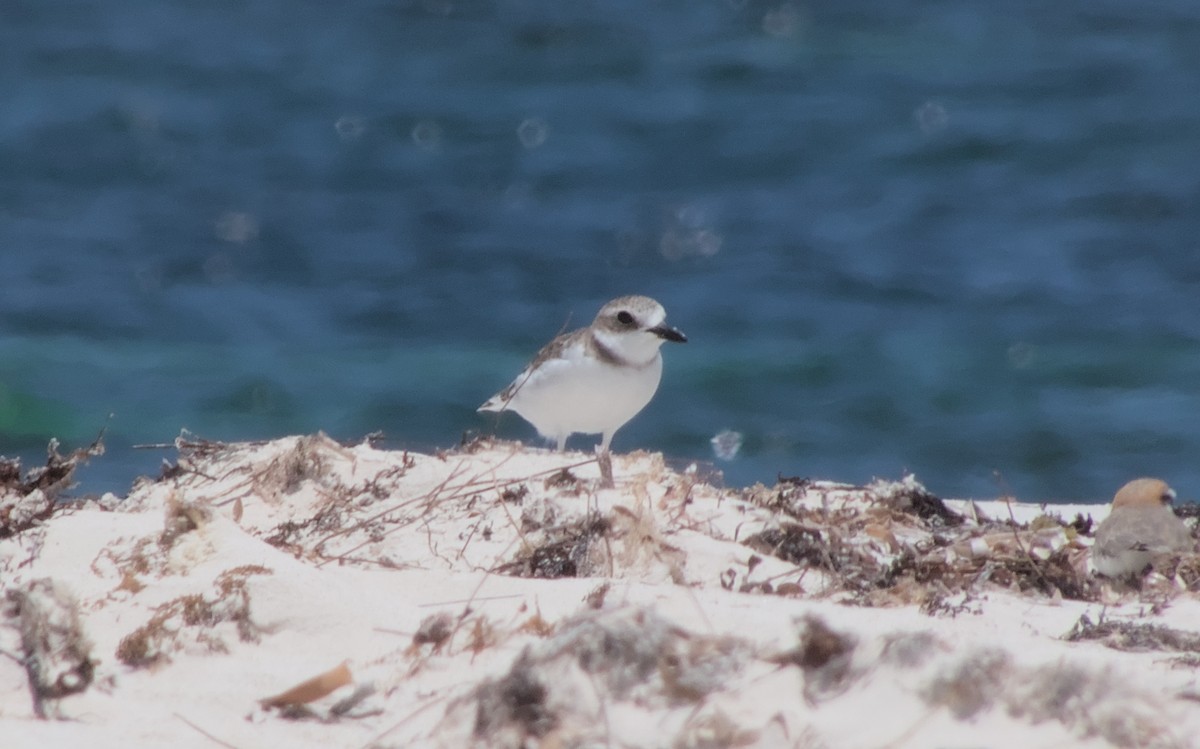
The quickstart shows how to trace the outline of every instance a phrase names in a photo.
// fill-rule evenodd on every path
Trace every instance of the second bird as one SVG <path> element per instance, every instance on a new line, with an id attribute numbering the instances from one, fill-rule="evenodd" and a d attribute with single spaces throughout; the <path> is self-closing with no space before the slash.
<path id="1" fill-rule="evenodd" d="M 1122 578 L 1139 575 L 1157 559 L 1169 555 L 1193 552 L 1194 542 L 1185 524 L 1173 511 L 1170 506 L 1176 495 L 1166 483 L 1158 479 L 1142 478 L 1128 483 L 1119 490 L 1113 499 L 1111 512 L 1097 528 L 1091 553 L 1097 572 L 1111 578 Z"/>

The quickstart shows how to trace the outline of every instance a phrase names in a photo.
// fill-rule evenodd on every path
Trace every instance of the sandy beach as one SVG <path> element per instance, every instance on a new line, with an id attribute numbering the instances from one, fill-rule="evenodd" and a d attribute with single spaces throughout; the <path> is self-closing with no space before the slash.
<path id="1" fill-rule="evenodd" d="M 770 487 L 726 488 L 702 467 L 669 467 L 658 453 L 614 455 L 615 489 L 600 489 L 595 457 L 483 439 L 433 456 L 342 444 L 319 434 L 258 443 L 226 444 L 182 439 L 159 479 L 138 481 L 127 494 L 67 506 L 48 504 L 62 475 L 12 479 L 0 501 L 0 743 L 5 747 L 492 747 L 1187 747 L 1200 735 L 1200 611 L 1196 560 L 1187 556 L 1135 589 L 1103 581 L 1088 569 L 1091 534 L 1108 507 L 939 499 L 909 475 L 857 486 L 789 477 Z"/>

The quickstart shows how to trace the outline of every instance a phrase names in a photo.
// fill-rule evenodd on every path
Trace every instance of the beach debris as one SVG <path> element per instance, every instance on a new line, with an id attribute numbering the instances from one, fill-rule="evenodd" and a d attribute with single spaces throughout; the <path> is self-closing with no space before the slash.
<path id="1" fill-rule="evenodd" d="M 783 665 L 798 665 L 805 674 L 805 694 L 811 703 L 819 696 L 827 696 L 837 692 L 848 683 L 852 659 L 856 646 L 856 638 L 851 635 L 833 630 L 821 617 L 810 615 L 801 619 L 797 644 L 794 648 L 779 654 L 770 660 Z"/>
<path id="2" fill-rule="evenodd" d="M 468 429 L 462 433 L 459 444 L 458 450 L 466 454 L 473 454 L 490 449 L 494 446 L 496 441 L 494 437 L 473 429 Z"/>
<path id="3" fill-rule="evenodd" d="M 412 639 L 412 648 L 428 644 L 432 646 L 433 653 L 439 652 L 454 632 L 456 618 L 447 612 L 439 612 L 425 617 L 420 624 Z"/>
<path id="4" fill-rule="evenodd" d="M 778 528 L 771 528 L 748 537 L 741 543 L 758 552 L 771 555 L 794 564 L 825 568 L 835 572 L 833 561 L 829 554 L 829 547 L 818 530 L 795 523 L 781 523 Z"/>
<path id="5" fill-rule="evenodd" d="M 72 451 L 65 456 L 59 453 L 59 440 L 51 439 L 48 444 L 46 465 L 22 473 L 21 462 L 15 458 L 0 457 L 0 539 L 9 538 L 47 519 L 57 510 L 67 506 L 59 501 L 61 493 L 71 486 L 71 480 L 77 467 L 90 459 L 104 454 L 103 431 L 89 446 Z"/>
<path id="6" fill-rule="evenodd" d="M 744 490 L 741 495 L 748 503 L 777 512 L 778 522 L 746 537 L 742 543 L 754 550 L 824 574 L 823 595 L 838 595 L 861 605 L 923 605 L 987 585 L 1075 600 L 1098 600 L 1101 586 L 1087 572 L 1077 526 L 1045 514 L 1026 524 L 987 520 L 972 523 L 922 486 L 912 475 L 897 481 L 878 481 L 863 487 L 787 478 L 771 488 L 760 485 Z"/>
<path id="7" fill-rule="evenodd" d="M 1172 628 L 1161 624 L 1103 619 L 1094 623 L 1088 615 L 1084 613 L 1063 639 L 1070 642 L 1095 640 L 1114 650 L 1138 652 L 1161 651 L 1195 654 L 1200 654 L 1200 634 Z"/>
<path id="8" fill-rule="evenodd" d="M 307 482 L 323 483 L 329 472 L 329 465 L 334 454 L 343 454 L 343 447 L 322 432 L 297 438 L 293 448 L 274 458 L 256 475 L 257 493 L 268 497 L 294 494 Z"/>
<path id="9" fill-rule="evenodd" d="M 1005 684 L 1012 677 L 1013 667 L 1009 656 L 1003 650 L 982 648 L 973 651 L 936 674 L 924 687 L 921 696 L 930 705 L 945 707 L 959 720 L 974 720 L 980 713 L 989 709 L 1002 697 Z"/>
<path id="10" fill-rule="evenodd" d="M 226 629 L 217 625 L 230 624 L 239 639 L 244 642 L 256 642 L 261 632 L 250 616 L 250 598 L 247 586 L 248 578 L 255 575 L 272 574 L 272 570 L 258 565 L 246 565 L 225 571 L 214 580 L 213 589 L 206 593 L 181 596 L 158 606 L 150 620 L 121 639 L 116 652 L 119 661 L 135 668 L 143 668 L 168 660 L 171 653 L 197 647 L 203 652 L 229 652 L 229 646 L 225 638 Z"/>
<path id="11" fill-rule="evenodd" d="M 694 714 L 685 724 L 683 728 L 672 744 L 672 749 L 721 749 L 750 746 L 763 740 L 763 731 L 746 728 L 738 723 L 726 712 L 717 707 Z M 781 745 L 784 737 L 780 736 L 775 740 L 761 744 L 762 746 Z"/>
<path id="12" fill-rule="evenodd" d="M 536 672 L 531 651 L 526 649 L 501 679 L 486 682 L 475 691 L 476 704 L 473 733 L 475 740 L 488 740 L 490 746 L 505 746 L 524 747 L 526 739 L 541 739 L 559 724 L 559 719 L 548 704 L 549 689 Z"/>
<path id="13" fill-rule="evenodd" d="M 649 608 L 630 608 L 598 612 L 587 608 L 560 623 L 552 636 L 523 648 L 504 675 L 484 682 L 449 707 L 443 720 L 449 740 L 465 739 L 464 745 L 483 747 L 526 747 L 530 741 L 548 741 L 552 735 L 559 745 L 588 745 L 606 739 L 606 728 L 600 714 L 617 703 L 647 707 L 703 704 L 704 697 L 722 690 L 752 657 L 753 650 L 746 642 L 734 637 L 697 635 L 678 628 Z M 470 736 L 462 736 L 460 726 L 471 726 Z"/>
<path id="14" fill-rule="evenodd" d="M 185 713 L 193 673 L 254 673 L 284 686 L 307 676 L 288 665 L 304 642 L 352 660 L 272 696 L 247 681 L 206 698 L 236 712 L 254 704 L 249 726 L 230 727 L 227 745 L 248 746 L 263 736 L 291 736 L 308 745 L 475 747 L 642 746 L 701 749 L 730 746 L 884 746 L 970 740 L 981 725 L 1009 727 L 1045 743 L 1159 747 L 1188 746 L 1195 696 L 1186 671 L 1200 663 L 1200 635 L 1187 630 L 1200 559 L 1187 555 L 1112 609 L 1122 624 L 1081 622 L 1070 646 L 1058 640 L 1067 624 L 1112 592 L 1088 571 L 1090 517 L 1021 503 L 944 501 L 910 475 L 860 486 L 796 477 L 744 489 L 721 488 L 646 452 L 612 456 L 618 491 L 598 491 L 594 456 L 523 449 L 503 442 L 429 456 L 343 445 L 317 437 L 239 444 L 196 443 L 170 480 L 144 483 L 117 507 L 88 502 L 0 545 L 0 575 L 8 589 L 4 625 L 12 623 L 29 578 L 78 582 L 77 639 L 99 643 L 75 656 L 76 674 L 61 681 L 50 669 L 39 710 L 100 724 L 114 736 L 140 708 L 162 712 L 166 690 Z M 17 625 L 0 627 L 0 675 L 26 713 L 26 660 Z M 860 728 L 838 718 L 885 702 L 896 706 Z M 347 721 L 386 709 L 388 725 Z M 91 679 L 81 698 L 53 699 Z M 279 727 L 289 720 L 317 721 L 328 726 Z M 367 639 L 372 631 L 401 635 L 402 641 Z M 1189 734 L 1169 732 L 1182 717 Z M 865 613 L 865 606 L 906 608 Z"/>
<path id="15" fill-rule="evenodd" d="M 10 609 L 6 613 L 16 619 L 15 625 L 21 635 L 22 661 L 28 675 L 35 713 L 42 718 L 47 717 L 47 700 L 55 700 L 84 691 L 92 682 L 96 663 L 92 656 L 93 646 L 83 629 L 83 622 L 78 602 L 64 584 L 49 578 L 32 580 L 24 586 L 10 588 L 5 592 Z"/>
<path id="16" fill-rule="evenodd" d="M 338 689 L 353 683 L 353 677 L 346 661 L 309 679 L 303 681 L 276 695 L 260 700 L 260 705 L 265 708 L 277 708 L 301 705 L 314 702 L 327 696 Z"/>
<path id="17" fill-rule="evenodd" d="M 1110 668 L 1089 666 L 1078 662 L 1061 661 L 1031 666 L 1000 647 L 980 646 L 949 658 L 917 691 L 930 707 L 947 709 L 955 719 L 973 723 L 986 713 L 1003 714 L 1036 726 L 1055 722 L 1078 740 L 1096 739 L 1115 747 L 1152 747 L 1156 749 L 1181 749 L 1192 744 L 1179 738 L 1165 721 L 1164 700 L 1145 691 L 1142 686 L 1120 678 Z"/>
<path id="18" fill-rule="evenodd" d="M 576 495 L 582 492 L 585 487 L 584 483 L 572 472 L 568 468 L 563 468 L 545 479 L 544 486 L 547 489 L 567 490 Z"/>
<path id="19" fill-rule="evenodd" d="M 585 603 L 592 609 L 598 610 L 603 608 L 608 594 L 611 589 L 611 583 L 607 582 L 603 582 L 587 594 L 584 599 Z"/>
<path id="20" fill-rule="evenodd" d="M 497 572 L 521 577 L 542 578 L 584 577 L 593 576 L 606 569 L 609 558 L 603 543 L 611 527 L 611 522 L 605 518 L 593 515 L 541 531 L 543 539 L 521 550 L 516 559 L 496 568 Z"/>
<path id="21" fill-rule="evenodd" d="M 167 502 L 165 517 L 164 528 L 158 542 L 163 549 L 170 549 L 181 536 L 208 525 L 213 519 L 212 508 L 201 502 L 191 502 L 183 499 L 179 493 L 172 493 Z"/>
<path id="22" fill-rule="evenodd" d="M 598 504 L 593 479 L 580 478 L 583 470 L 595 471 L 593 458 L 528 474 L 499 472 L 480 463 L 482 452 L 447 451 L 434 459 L 405 453 L 402 465 L 381 460 L 388 454 L 360 445 L 370 466 L 349 479 L 335 468 L 349 449 L 320 434 L 266 443 L 220 444 L 189 440 L 181 448 L 191 470 L 175 481 L 179 496 L 209 496 L 211 508 L 226 514 L 240 508 L 241 526 L 297 557 L 394 568 L 423 567 L 431 558 L 452 569 L 461 565 L 524 577 L 549 578 L 611 576 L 696 583 L 686 552 L 673 547 L 672 535 L 686 528 L 697 508 L 728 501 L 745 508 L 737 540 L 761 556 L 795 565 L 794 573 L 716 582 L 742 592 L 822 597 L 873 606 L 918 605 L 938 614 L 950 610 L 936 604 L 960 593 L 996 587 L 1072 600 L 1098 600 L 1102 589 L 1086 568 L 1088 519 L 1077 517 L 1068 522 L 1048 514 L 1031 522 L 989 518 L 969 503 L 961 513 L 908 474 L 895 481 L 877 480 L 864 486 L 784 476 L 774 485 L 728 490 L 700 482 L 693 474 L 671 472 L 657 456 L 632 454 L 648 472 L 623 487 L 624 499 Z M 387 539 L 415 528 L 430 538 L 420 557 L 407 556 Z M 407 487 L 412 474 L 423 475 L 417 461 L 435 461 L 444 477 L 415 491 Z M 496 450 L 501 466 L 522 447 L 492 439 L 484 449 Z M 300 486 L 309 486 L 319 501 L 288 502 Z M 649 481 L 660 482 L 666 493 L 653 496 Z M 249 517 L 262 517 L 268 526 L 245 525 Z M 459 531 L 463 518 L 470 518 L 470 533 Z"/>
<path id="23" fill-rule="evenodd" d="M 930 492 L 911 474 L 907 474 L 899 481 L 877 480 L 866 487 L 868 493 L 873 496 L 875 501 L 901 511 L 911 512 L 934 528 L 960 526 L 964 521 L 962 515 L 948 508 L 943 500 Z"/>
<path id="24" fill-rule="evenodd" d="M 53 498 L 41 489 L 34 489 L 26 493 L 11 490 L 4 486 L 0 495 L 0 539 L 12 537 L 49 518 L 59 506 Z M 0 465 L 0 471 L 7 472 L 8 465 Z"/>
<path id="25" fill-rule="evenodd" d="M 733 591 L 822 598 L 870 606 L 916 605 L 939 616 L 960 610 L 942 603 L 991 587 L 1038 594 L 1053 599 L 1099 601 L 1104 589 L 1088 568 L 1090 517 L 1061 518 L 1050 513 L 1018 523 L 1010 512 L 944 501 L 911 475 L 856 485 L 782 475 L 775 485 L 732 490 L 701 483 L 694 473 L 671 471 L 659 456 L 636 453 L 614 459 L 635 461 L 645 473 L 625 476 L 621 496 L 601 498 L 595 490 L 594 457 L 527 473 L 503 468 L 523 447 L 494 439 L 470 452 L 449 450 L 434 457 L 404 453 L 402 465 L 366 444 L 351 449 L 319 434 L 264 443 L 218 444 L 192 440 L 180 447 L 190 468 L 172 487 L 181 497 L 206 496 L 213 510 L 228 515 L 240 509 L 240 526 L 300 558 L 385 568 L 423 568 L 431 560 L 447 568 L 487 569 L 509 575 L 544 578 L 607 576 L 698 584 L 710 580 Z M 705 514 L 718 516 L 722 503 L 741 508 L 742 520 L 713 536 L 721 543 L 741 542 L 757 555 L 795 566 L 791 575 L 774 566 L 772 572 L 728 579 L 727 565 L 704 579 L 674 538 Z M 1200 588 L 1200 563 L 1189 557 L 1162 571 L 1181 589 Z M 337 468 L 349 449 L 364 451 L 353 460 L 365 467 L 351 478 Z M 419 555 L 398 540 L 416 528 L 429 539 Z M 441 478 L 422 484 L 434 461 Z M 289 501 L 310 491 L 317 500 Z M 489 463 L 484 450 L 494 450 L 499 462 Z"/>

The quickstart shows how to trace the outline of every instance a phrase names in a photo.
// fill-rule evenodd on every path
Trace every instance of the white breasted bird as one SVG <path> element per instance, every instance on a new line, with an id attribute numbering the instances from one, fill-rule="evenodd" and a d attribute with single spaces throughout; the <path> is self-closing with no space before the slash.
<path id="1" fill-rule="evenodd" d="M 534 426 L 542 436 L 554 440 L 559 451 L 564 449 L 568 436 L 575 433 L 602 435 L 598 451 L 606 455 L 614 433 L 647 405 L 659 386 L 662 370 L 661 346 L 664 341 L 687 342 L 685 334 L 665 324 L 666 312 L 658 302 L 645 296 L 625 296 L 605 303 L 590 326 L 559 336 L 546 345 L 510 385 L 479 407 L 479 412 L 515 411 Z"/>
<path id="2" fill-rule="evenodd" d="M 1191 553 L 1194 549 L 1194 540 L 1183 522 L 1172 510 L 1170 505 L 1177 494 L 1162 480 L 1151 478 L 1139 478 L 1124 485 L 1115 495 L 1110 513 L 1097 528 L 1092 549 L 1092 559 L 1097 572 L 1111 578 L 1125 578 L 1139 575 L 1157 559 L 1174 554 Z"/>

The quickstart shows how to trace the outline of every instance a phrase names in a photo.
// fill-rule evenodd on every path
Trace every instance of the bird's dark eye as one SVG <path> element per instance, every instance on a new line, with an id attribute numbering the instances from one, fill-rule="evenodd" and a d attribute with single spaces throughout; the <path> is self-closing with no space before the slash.
<path id="1" fill-rule="evenodd" d="M 627 311 L 621 310 L 623 311 L 618 312 L 617 317 L 618 322 L 624 325 L 632 325 L 634 321 L 633 316 Z"/>
<path id="2" fill-rule="evenodd" d="M 1172 490 L 1168 490 L 1167 492 L 1163 493 L 1160 499 L 1163 504 L 1172 504 L 1176 496 L 1175 492 Z"/>

